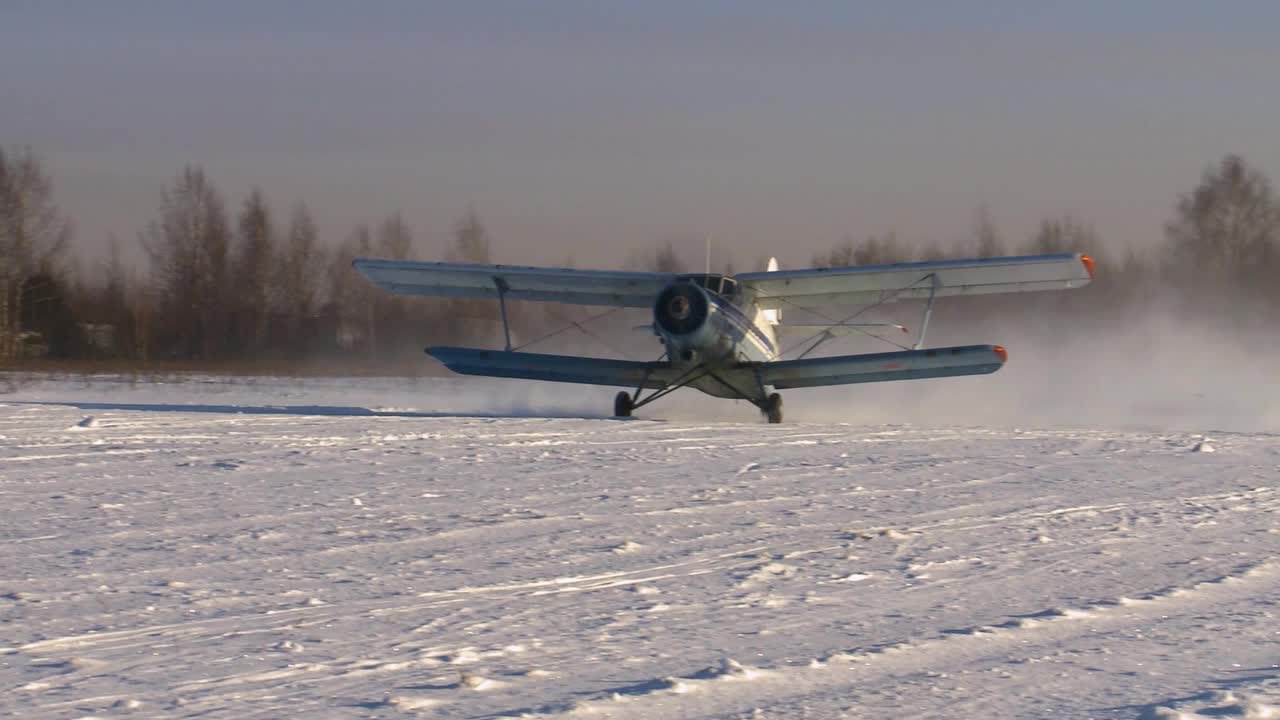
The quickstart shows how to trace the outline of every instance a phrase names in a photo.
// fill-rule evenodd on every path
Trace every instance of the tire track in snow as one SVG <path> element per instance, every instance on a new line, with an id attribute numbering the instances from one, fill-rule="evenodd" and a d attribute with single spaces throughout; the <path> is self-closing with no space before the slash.
<path id="1" fill-rule="evenodd" d="M 1151 617 L 1193 613 L 1206 606 L 1280 589 L 1280 561 L 1269 561 L 1185 587 L 1178 587 L 1139 596 L 1107 599 L 1079 607 L 1049 608 L 1040 612 L 1011 617 L 996 624 L 942 630 L 937 636 L 866 648 L 857 648 L 810 660 L 807 664 L 770 668 L 747 668 L 725 659 L 722 673 L 711 668 L 685 676 L 666 677 L 602 690 L 583 700 L 567 700 L 538 707 L 524 707 L 497 713 L 493 717 L 571 717 L 603 714 L 614 718 L 691 717 L 717 716 L 783 704 L 788 698 L 815 693 L 839 693 L 840 688 L 954 668 L 962 662 L 1008 661 L 1010 657 L 1027 657 L 1042 653 L 1042 649 L 1100 629 L 1149 623 Z M 714 708 L 704 713 L 698 707 Z"/>
<path id="2" fill-rule="evenodd" d="M 158 625 L 119 631 L 92 632 L 25 643 L 16 649 L 30 653 L 41 653 L 56 650 L 125 646 L 132 647 L 139 638 L 194 638 L 216 634 L 215 629 L 225 625 L 236 625 L 255 619 L 270 618 L 271 622 L 278 622 L 283 615 L 308 614 L 326 619 L 357 614 L 374 616 L 415 612 L 453 602 L 459 602 L 470 596 L 495 596 L 506 599 L 609 589 L 661 579 L 699 575 L 749 564 L 755 561 L 723 562 L 762 551 L 763 545 L 683 561 L 591 575 L 532 579 L 527 581 L 480 586 L 462 586 L 450 589 L 420 593 L 418 597 L 430 600 L 405 605 L 402 600 L 376 599 L 348 601 L 339 606 L 291 607 L 249 614 L 202 619 L 189 622 Z M 687 567 L 687 572 L 668 572 Z"/>
<path id="3" fill-rule="evenodd" d="M 120 631 L 82 634 L 37 641 L 12 649 L 28 657 L 53 658 L 68 655 L 114 653 L 178 646 L 190 649 L 201 644 L 218 643 L 233 635 L 295 633 L 302 627 L 322 625 L 356 617 L 376 618 L 419 613 L 429 610 L 479 601 L 505 603 L 540 597 L 613 590 L 630 586 L 725 571 L 756 562 L 740 558 L 765 549 L 757 546 L 682 561 L 585 576 L 542 578 L 516 583 L 463 587 L 420 594 L 425 601 L 406 604 L 401 600 L 376 599 L 220 617 Z M 230 696 L 240 703 L 259 695 L 275 698 L 280 694 L 280 682 L 292 686 L 342 686 L 360 682 L 370 673 L 393 673 L 434 668 L 446 664 L 440 657 L 455 651 L 435 647 L 426 653 L 416 652 L 408 659 L 353 658 L 328 662 L 309 662 L 284 668 L 227 674 L 187 682 L 173 687 L 183 698 L 183 713 L 218 707 Z M 29 689 L 35 692 L 94 676 L 89 670 L 65 673 L 49 683 L 38 683 Z M 493 653 L 477 655 L 476 659 L 493 658 Z M 540 613 L 536 606 L 521 612 Z M 452 660 L 449 665 L 474 660 Z"/>

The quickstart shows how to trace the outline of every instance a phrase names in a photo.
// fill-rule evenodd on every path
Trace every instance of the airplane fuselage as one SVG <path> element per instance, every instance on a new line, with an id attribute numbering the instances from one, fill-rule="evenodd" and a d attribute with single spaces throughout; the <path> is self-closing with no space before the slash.
<path id="1" fill-rule="evenodd" d="M 676 367 L 732 368 L 747 362 L 771 362 L 781 354 L 773 326 L 763 311 L 741 293 L 732 278 L 719 275 L 687 275 L 679 278 L 660 293 L 654 305 L 654 332 L 667 349 L 668 359 Z M 709 394 L 725 397 L 738 397 L 713 376 L 693 381 L 692 385 Z"/>

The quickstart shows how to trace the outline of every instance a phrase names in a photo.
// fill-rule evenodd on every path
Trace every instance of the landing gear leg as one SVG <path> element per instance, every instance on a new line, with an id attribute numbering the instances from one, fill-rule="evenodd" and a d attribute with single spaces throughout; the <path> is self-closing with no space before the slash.
<path id="1" fill-rule="evenodd" d="M 634 404 L 630 393 L 623 391 L 615 395 L 614 410 L 614 417 L 631 417 L 634 408 Z"/>
<path id="2" fill-rule="evenodd" d="M 773 424 L 778 424 L 782 422 L 782 397 L 777 393 L 772 393 L 767 398 L 761 409 L 765 413 L 768 423 Z"/>

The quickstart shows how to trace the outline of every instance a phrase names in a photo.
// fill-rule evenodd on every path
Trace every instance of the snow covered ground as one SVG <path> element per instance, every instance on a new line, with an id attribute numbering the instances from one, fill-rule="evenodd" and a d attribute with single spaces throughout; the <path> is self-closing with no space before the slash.
<path id="1" fill-rule="evenodd" d="M 24 717 L 385 718 L 588 717 L 649 718 L 1280 718 L 1280 436 L 1189 427 L 1162 431 L 941 425 L 806 423 L 801 399 L 788 398 L 792 424 L 766 426 L 744 407 L 687 394 L 662 419 L 608 420 L 611 391 L 512 382 L 271 380 L 225 382 L 212 379 L 173 384 L 35 382 L 0 397 L 0 715 Z"/>

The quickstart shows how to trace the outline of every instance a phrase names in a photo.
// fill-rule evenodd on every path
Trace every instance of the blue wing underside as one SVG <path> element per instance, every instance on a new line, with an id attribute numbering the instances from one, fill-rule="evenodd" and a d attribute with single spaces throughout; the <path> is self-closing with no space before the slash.
<path id="1" fill-rule="evenodd" d="M 1006 359 L 1004 350 L 992 344 L 829 357 L 762 363 L 738 363 L 707 369 L 713 373 L 718 373 L 738 387 L 753 388 L 768 386 L 780 389 L 986 374 L 998 370 Z M 635 388 L 660 389 L 681 379 L 689 370 L 664 361 L 646 362 L 455 347 L 431 347 L 426 351 L 456 373 L 472 375 Z"/>

